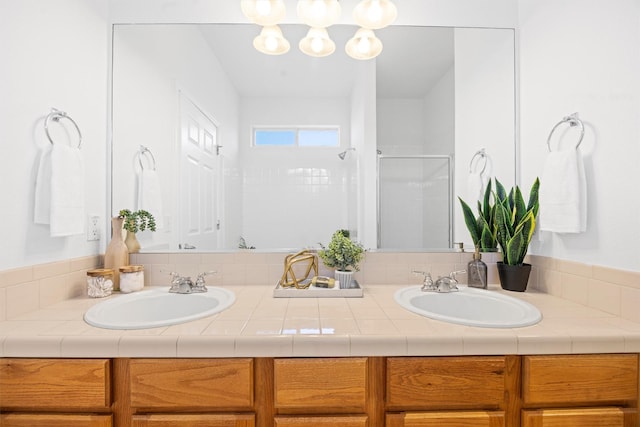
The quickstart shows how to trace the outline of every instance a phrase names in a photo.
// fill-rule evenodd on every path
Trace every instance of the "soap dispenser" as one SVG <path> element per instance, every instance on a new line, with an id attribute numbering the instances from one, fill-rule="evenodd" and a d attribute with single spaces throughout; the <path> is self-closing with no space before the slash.
<path id="1" fill-rule="evenodd" d="M 468 264 L 467 268 L 468 286 L 478 288 L 487 289 L 487 265 L 483 262 L 481 258 L 481 254 L 477 246 L 474 253 L 473 258 Z"/>

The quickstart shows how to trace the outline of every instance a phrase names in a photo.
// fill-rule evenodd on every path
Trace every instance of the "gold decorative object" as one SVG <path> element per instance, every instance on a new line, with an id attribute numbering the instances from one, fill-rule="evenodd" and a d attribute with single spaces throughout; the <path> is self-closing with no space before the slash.
<path id="1" fill-rule="evenodd" d="M 315 254 L 307 250 L 303 250 L 295 254 L 290 254 L 285 257 L 284 266 L 284 271 L 280 281 L 280 286 L 284 288 L 294 287 L 297 289 L 306 289 L 311 285 L 312 281 L 310 277 L 309 278 L 312 268 L 315 274 L 311 277 L 317 276 L 318 272 L 318 258 Z M 304 277 L 299 273 L 304 271 Z M 302 269 L 299 267 L 306 267 L 306 269 Z"/>

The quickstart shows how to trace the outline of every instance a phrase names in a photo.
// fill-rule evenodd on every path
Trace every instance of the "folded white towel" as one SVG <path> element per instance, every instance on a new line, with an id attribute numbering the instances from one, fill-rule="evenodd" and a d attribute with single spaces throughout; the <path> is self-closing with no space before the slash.
<path id="1" fill-rule="evenodd" d="M 40 156 L 36 178 L 34 209 L 34 223 L 39 224 L 44 224 L 48 225 L 50 223 L 51 201 L 51 147 L 48 143 L 47 146 L 42 152 Z"/>
<path id="2" fill-rule="evenodd" d="M 148 211 L 154 216 L 157 229 L 163 228 L 162 194 L 161 193 L 160 179 L 158 174 L 155 170 L 147 169 L 143 169 L 140 173 L 138 178 L 139 182 L 138 197 L 138 209 L 142 209 Z"/>
<path id="3" fill-rule="evenodd" d="M 470 172 L 468 176 L 467 185 L 467 193 L 468 201 L 473 210 L 475 207 L 476 201 L 483 199 L 486 185 L 485 179 L 482 173 L 476 172 Z"/>
<path id="4" fill-rule="evenodd" d="M 587 217 L 587 198 L 586 181 L 582 156 L 576 148 L 562 151 L 554 151 L 549 153 L 545 162 L 541 179 L 539 199 L 540 203 L 540 230 L 562 233 L 578 233 L 586 231 Z"/>
<path id="5" fill-rule="evenodd" d="M 51 201 L 50 228 L 51 236 L 69 236 L 83 233 L 85 220 L 85 196 L 84 191 L 85 181 L 84 166 L 81 152 L 79 148 L 60 144 L 54 144 L 51 153 Z"/>

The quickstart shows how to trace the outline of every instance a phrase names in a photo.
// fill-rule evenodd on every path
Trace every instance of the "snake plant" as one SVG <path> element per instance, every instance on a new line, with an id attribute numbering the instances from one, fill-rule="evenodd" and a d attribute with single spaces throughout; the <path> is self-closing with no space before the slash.
<path id="1" fill-rule="evenodd" d="M 523 194 L 518 186 L 513 187 L 508 195 L 496 193 L 496 199 L 494 220 L 497 230 L 497 240 L 503 254 L 503 262 L 508 265 L 521 265 L 528 250 L 529 244 L 536 226 L 536 219 L 539 207 L 538 195 L 539 191 L 539 180 L 537 177 L 531 188 L 528 202 L 525 206 Z"/>
<path id="2" fill-rule="evenodd" d="M 459 197 L 463 212 L 465 223 L 472 239 L 474 246 L 484 252 L 493 252 L 497 251 L 498 244 L 497 237 L 497 226 L 494 220 L 496 211 L 496 205 L 494 201 L 500 198 L 502 199 L 507 195 L 503 186 L 496 178 L 496 193 L 492 193 L 492 180 L 487 183 L 482 203 L 477 200 L 477 209 L 478 215 L 476 216 L 468 204 L 463 199 Z"/>

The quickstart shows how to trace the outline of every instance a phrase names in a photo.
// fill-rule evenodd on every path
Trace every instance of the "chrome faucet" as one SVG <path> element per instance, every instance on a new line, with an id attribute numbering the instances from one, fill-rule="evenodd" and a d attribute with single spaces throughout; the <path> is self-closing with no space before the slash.
<path id="1" fill-rule="evenodd" d="M 452 271 L 448 276 L 440 277 L 434 282 L 429 272 L 413 271 L 414 274 L 420 274 L 424 276 L 424 281 L 420 291 L 427 292 L 432 292 L 445 293 L 454 292 L 458 291 L 456 275 L 465 273 L 465 270 Z"/>
<path id="2" fill-rule="evenodd" d="M 447 276 L 438 278 L 435 283 L 436 292 L 446 293 L 451 292 L 456 292 L 459 290 L 457 286 L 458 282 L 456 278 L 456 274 L 462 274 L 466 272 L 465 270 L 459 270 L 457 271 L 453 271 Z"/>
<path id="3" fill-rule="evenodd" d="M 175 272 L 171 272 L 171 286 L 168 292 L 182 294 L 199 293 L 203 293 L 208 291 L 205 285 L 205 276 L 207 275 L 217 273 L 214 271 L 210 271 L 199 274 L 196 279 L 195 284 L 189 276 L 181 276 Z"/>

